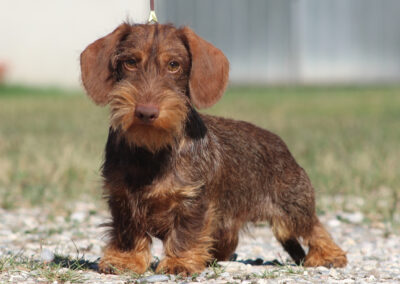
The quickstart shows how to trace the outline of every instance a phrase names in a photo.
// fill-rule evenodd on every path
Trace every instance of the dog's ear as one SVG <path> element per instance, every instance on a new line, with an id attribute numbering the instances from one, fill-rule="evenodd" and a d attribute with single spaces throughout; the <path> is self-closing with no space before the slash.
<path id="1" fill-rule="evenodd" d="M 122 24 L 111 33 L 97 40 L 91 44 L 81 53 L 80 58 L 81 71 L 82 81 L 87 93 L 96 104 L 101 105 L 106 105 L 108 102 L 108 94 L 111 90 L 114 83 L 114 79 L 112 75 L 111 64 L 111 57 L 117 45 L 123 36 L 129 32 L 131 27 L 127 24 Z"/>
<path id="2" fill-rule="evenodd" d="M 192 61 L 191 66 L 189 85 L 191 97 L 194 104 L 197 108 L 204 108 L 209 107 L 216 103 L 222 96 L 225 90 L 228 81 L 229 69 L 229 63 L 223 52 L 211 44 L 198 36 L 188 27 L 184 27 L 182 31 L 185 41 L 188 46 Z"/>

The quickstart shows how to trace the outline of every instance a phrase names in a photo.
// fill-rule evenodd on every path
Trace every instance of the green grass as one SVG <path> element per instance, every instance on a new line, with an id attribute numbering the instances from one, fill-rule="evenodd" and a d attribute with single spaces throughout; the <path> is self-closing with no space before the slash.
<path id="1" fill-rule="evenodd" d="M 71 283 L 81 283 L 85 281 L 84 273 L 78 273 L 87 268 L 82 266 L 79 259 L 71 261 L 67 264 L 55 263 L 44 263 L 35 259 L 26 257 L 21 254 L 14 254 L 0 257 L 0 274 L 4 272 L 11 274 L 17 275 L 23 272 L 29 272 L 33 278 L 39 279 L 42 282 L 50 283 L 56 281 L 62 283 L 68 282 Z"/>
<path id="2" fill-rule="evenodd" d="M 303 275 L 305 270 L 303 266 L 298 266 L 294 267 L 290 265 L 284 265 L 277 268 L 265 270 L 262 272 L 257 274 L 253 274 L 254 279 L 255 278 L 268 279 L 274 279 L 279 277 L 283 275 Z"/>
<path id="3" fill-rule="evenodd" d="M 370 87 L 283 87 L 265 88 L 237 87 L 229 89 L 221 101 L 206 112 L 227 117 L 246 120 L 273 131 L 282 137 L 299 163 L 306 169 L 316 189 L 318 201 L 318 210 L 362 210 L 369 219 L 390 220 L 399 214 L 400 168 L 400 86 Z M 99 172 L 108 126 L 107 108 L 96 107 L 83 93 L 52 89 L 36 89 L 3 85 L 0 89 L 0 206 L 6 208 L 52 204 L 56 208 L 62 209 L 67 200 L 81 199 L 101 201 L 101 187 Z"/>
<path id="4" fill-rule="evenodd" d="M 220 277 L 221 274 L 225 272 L 225 268 L 227 267 L 224 267 L 218 264 L 216 259 L 208 266 L 211 268 L 212 272 L 212 274 L 209 274 L 207 277 L 207 279 L 215 279 L 219 277 Z"/>

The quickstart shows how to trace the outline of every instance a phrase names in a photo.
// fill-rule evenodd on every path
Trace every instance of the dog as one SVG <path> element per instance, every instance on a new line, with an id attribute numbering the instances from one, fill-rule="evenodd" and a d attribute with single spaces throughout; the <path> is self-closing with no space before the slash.
<path id="1" fill-rule="evenodd" d="M 99 270 L 105 274 L 128 269 L 142 275 L 149 267 L 151 259 L 150 249 L 153 236 L 163 242 L 165 256 L 158 264 L 156 272 L 187 275 L 200 272 L 212 261 L 228 260 L 237 248 L 240 230 L 250 223 L 268 221 L 276 238 L 297 265 L 313 266 L 344 267 L 347 262 L 346 253 L 336 245 L 316 216 L 314 190 L 306 173 L 296 162 L 285 144 L 277 135 L 248 123 L 198 113 L 197 109 L 210 107 L 220 99 L 228 82 L 229 62 L 221 51 L 186 27 L 177 28 L 172 25 L 123 23 L 112 32 L 89 45 L 80 56 L 82 81 L 88 95 L 97 104 L 110 106 L 110 123 L 102 173 L 106 198 L 111 212 L 110 237 L 99 264 Z M 309 248 L 307 256 L 300 243 Z"/>

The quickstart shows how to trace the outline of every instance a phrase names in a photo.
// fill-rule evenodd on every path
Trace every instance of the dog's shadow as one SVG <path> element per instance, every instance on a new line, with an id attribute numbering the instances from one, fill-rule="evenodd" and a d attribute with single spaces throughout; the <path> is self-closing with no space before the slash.
<path id="1" fill-rule="evenodd" d="M 98 259 L 94 261 L 87 260 L 83 257 L 76 259 L 66 256 L 56 255 L 52 262 L 54 264 L 60 267 L 75 270 L 91 270 L 99 273 Z M 257 266 L 284 266 L 281 262 L 276 259 L 269 261 L 265 261 L 260 258 L 255 259 L 237 260 L 237 254 L 234 254 L 228 261 L 252 265 Z M 155 271 L 159 262 L 160 261 L 155 261 L 151 263 L 150 268 Z"/>
<path id="2" fill-rule="evenodd" d="M 251 259 L 239 260 L 237 259 L 238 255 L 235 253 L 230 257 L 229 261 L 242 263 L 245 264 L 249 264 L 255 266 L 284 266 L 285 264 L 276 259 L 269 261 L 265 261 L 261 258 Z"/>
<path id="3" fill-rule="evenodd" d="M 89 270 L 98 271 L 99 269 L 98 263 L 99 259 L 95 261 L 91 261 L 87 260 L 83 257 L 78 258 L 78 259 L 65 256 L 56 255 L 52 261 L 51 263 L 63 268 L 67 268 L 73 270 Z"/>

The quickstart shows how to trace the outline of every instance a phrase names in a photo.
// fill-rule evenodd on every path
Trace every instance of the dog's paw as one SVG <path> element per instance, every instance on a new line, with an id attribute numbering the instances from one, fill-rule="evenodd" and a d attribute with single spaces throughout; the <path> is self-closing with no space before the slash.
<path id="1" fill-rule="evenodd" d="M 194 264 L 193 261 L 187 261 L 186 259 L 180 258 L 170 258 L 168 257 L 159 262 L 156 271 L 158 273 L 172 274 L 184 276 L 184 277 L 189 276 L 195 273 L 199 273 L 205 269 L 205 265 L 201 264 Z"/>
<path id="2" fill-rule="evenodd" d="M 102 259 L 99 263 L 98 267 L 98 271 L 101 273 L 108 274 L 120 274 L 130 271 L 128 272 L 133 272 L 139 274 L 143 274 L 147 269 L 147 267 L 141 263 L 137 262 L 127 263 L 118 262 L 114 262 L 114 263 L 109 260 L 104 260 Z"/>
<path id="3" fill-rule="evenodd" d="M 304 266 L 311 267 L 324 266 L 329 268 L 333 267 L 336 268 L 345 267 L 347 264 L 347 260 L 346 253 L 340 250 L 329 254 L 327 253 L 319 253 L 315 252 L 313 253 L 309 253 L 306 258 L 304 264 Z"/>
<path id="4" fill-rule="evenodd" d="M 150 263 L 149 260 L 148 253 L 127 252 L 123 252 L 118 250 L 107 248 L 103 256 L 98 265 L 98 269 L 100 273 L 113 274 L 120 274 L 129 271 L 139 274 L 143 274 L 148 268 Z"/>
<path id="5" fill-rule="evenodd" d="M 116 267 L 115 267 L 111 264 L 105 261 L 101 260 L 98 265 L 98 271 L 99 273 L 110 274 L 117 274 Z"/>

